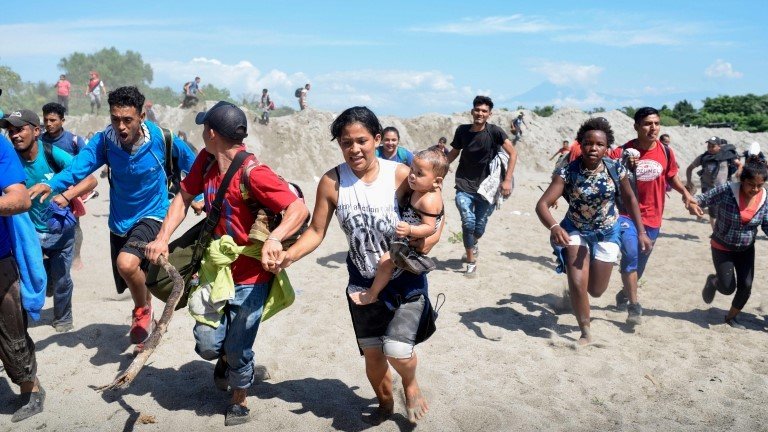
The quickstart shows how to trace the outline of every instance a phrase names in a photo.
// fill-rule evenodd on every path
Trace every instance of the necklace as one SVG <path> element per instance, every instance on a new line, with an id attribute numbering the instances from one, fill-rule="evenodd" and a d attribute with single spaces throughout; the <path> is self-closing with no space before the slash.
<path id="1" fill-rule="evenodd" d="M 604 164 L 600 163 L 599 162 L 598 166 L 593 169 L 589 169 L 585 167 L 584 168 L 583 162 L 580 168 L 580 170 L 581 174 L 585 176 L 591 176 L 601 171 Z"/>

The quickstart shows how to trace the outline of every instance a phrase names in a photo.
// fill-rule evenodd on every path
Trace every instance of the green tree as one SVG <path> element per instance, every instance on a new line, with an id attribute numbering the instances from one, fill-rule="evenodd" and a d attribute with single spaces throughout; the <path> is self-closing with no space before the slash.
<path id="1" fill-rule="evenodd" d="M 636 114 L 637 108 L 630 106 L 626 106 L 621 108 L 618 110 L 622 112 L 626 115 L 631 118 L 635 118 L 634 117 L 635 112 Z"/>
<path id="2" fill-rule="evenodd" d="M 690 102 L 686 100 L 683 100 L 676 103 L 673 108 L 672 111 L 674 117 L 684 124 L 688 124 L 692 123 L 695 119 L 697 115 L 697 111 Z"/>
<path id="3" fill-rule="evenodd" d="M 58 67 L 65 72 L 68 78 L 74 86 L 78 86 L 84 90 L 89 78 L 89 71 L 97 71 L 108 87 L 108 90 L 127 85 L 142 86 L 147 86 L 151 84 L 153 79 L 153 71 L 150 65 L 144 62 L 140 53 L 128 50 L 123 54 L 114 47 L 103 49 L 92 54 L 87 54 L 75 52 L 59 61 Z"/>
<path id="4" fill-rule="evenodd" d="M 556 108 L 552 105 L 546 105 L 548 106 L 538 107 L 540 106 L 535 106 L 532 111 L 538 115 L 543 117 L 547 117 L 551 116 L 554 112 Z"/>

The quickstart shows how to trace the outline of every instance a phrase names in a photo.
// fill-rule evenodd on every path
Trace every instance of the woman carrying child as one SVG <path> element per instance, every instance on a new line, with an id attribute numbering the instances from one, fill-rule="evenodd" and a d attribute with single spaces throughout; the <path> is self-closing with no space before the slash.
<path id="1" fill-rule="evenodd" d="M 725 323 L 735 328 L 744 329 L 743 325 L 737 321 L 737 316 L 744 307 L 751 294 L 751 287 L 754 274 L 755 252 L 754 245 L 758 226 L 768 235 L 768 207 L 764 185 L 768 175 L 766 164 L 758 160 L 746 162 L 742 170 L 738 182 L 723 184 L 695 197 L 698 205 L 692 204 L 690 211 L 694 214 L 703 214 L 699 207 L 717 206 L 716 221 L 710 243 L 713 261 L 716 273 L 708 275 L 702 294 L 703 301 L 708 304 L 712 303 L 716 292 L 726 295 L 735 294 L 730 309 L 725 317 Z"/>
<path id="2" fill-rule="evenodd" d="M 639 208 L 627 176 L 627 169 L 618 162 L 603 157 L 614 141 L 613 131 L 606 119 L 592 118 L 583 123 L 578 131 L 576 140 L 580 143 L 582 155 L 553 175 L 551 183 L 536 205 L 536 211 L 540 220 L 550 231 L 550 238 L 560 261 L 558 272 L 564 270 L 567 275 L 571 304 L 582 334 L 578 341 L 581 346 L 591 343 L 589 295 L 599 297 L 606 291 L 609 282 L 613 264 L 617 260 L 620 248 L 617 202 L 619 198 L 629 211 L 639 232 L 638 238 L 642 251 L 650 251 L 652 244 L 642 227 Z M 549 210 L 562 195 L 570 204 L 565 217 L 559 224 Z"/>
<path id="3" fill-rule="evenodd" d="M 359 349 L 364 357 L 367 376 L 379 402 L 378 407 L 363 417 L 366 422 L 377 424 L 391 416 L 394 409 L 393 381 L 389 365 L 400 375 L 404 390 L 408 419 L 414 423 L 426 414 L 428 407 L 416 379 L 417 356 L 414 351 L 419 325 L 427 305 L 427 275 L 401 271 L 392 278 L 378 295 L 378 301 L 364 305 L 357 305 L 349 298 L 352 294 L 366 291 L 371 287 L 380 262 L 396 235 L 399 203 L 403 203 L 410 190 L 408 180 L 410 169 L 405 165 L 377 158 L 375 151 L 382 138 L 382 128 L 377 116 L 366 107 L 353 107 L 342 112 L 331 125 L 331 135 L 338 143 L 344 159 L 343 163 L 329 170 L 319 182 L 312 222 L 296 243 L 283 253 L 279 264 L 283 269 L 313 251 L 322 242 L 334 213 L 347 237 L 349 248 L 347 263 L 349 278 L 346 288 L 348 304 Z M 439 238 L 443 224 L 436 224 L 432 234 L 412 241 L 411 245 L 426 254 Z M 419 200 L 412 197 L 411 202 L 419 206 Z"/>

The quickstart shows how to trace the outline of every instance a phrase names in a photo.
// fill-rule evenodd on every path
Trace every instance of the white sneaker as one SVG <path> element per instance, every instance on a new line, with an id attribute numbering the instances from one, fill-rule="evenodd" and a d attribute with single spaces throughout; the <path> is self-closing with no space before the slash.
<path id="1" fill-rule="evenodd" d="M 474 263 L 467 263 L 467 265 L 466 269 L 464 273 L 464 276 L 469 278 L 473 278 L 477 276 L 477 264 L 473 262 Z"/>

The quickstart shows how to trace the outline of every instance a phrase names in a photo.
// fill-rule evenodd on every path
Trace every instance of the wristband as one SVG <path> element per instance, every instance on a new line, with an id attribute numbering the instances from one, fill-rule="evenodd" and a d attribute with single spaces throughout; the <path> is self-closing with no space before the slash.
<path id="1" fill-rule="evenodd" d="M 550 227 L 549 228 L 550 231 L 555 227 L 559 226 L 559 223 L 557 223 L 555 224 Z"/>
<path id="2" fill-rule="evenodd" d="M 280 243 L 281 243 L 281 240 L 275 237 L 270 237 L 272 236 L 268 237 L 267 237 L 266 241 L 273 240 L 271 241 L 276 241 Z"/>
<path id="3" fill-rule="evenodd" d="M 68 204 L 72 203 L 70 201 L 70 199 L 69 199 L 62 193 L 59 195 L 61 196 L 66 200 L 67 204 Z"/>

